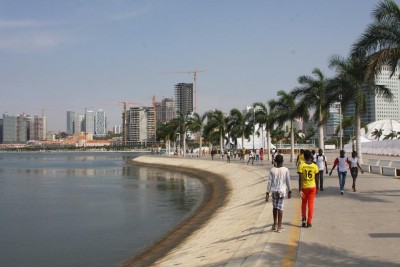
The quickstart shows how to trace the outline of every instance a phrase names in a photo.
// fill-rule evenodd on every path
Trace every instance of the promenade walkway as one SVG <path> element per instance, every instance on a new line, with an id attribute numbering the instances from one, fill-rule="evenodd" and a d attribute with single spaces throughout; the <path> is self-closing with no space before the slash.
<path id="1" fill-rule="evenodd" d="M 266 177 L 271 164 L 265 161 L 247 165 L 244 161 L 232 160 L 230 164 L 223 160 L 167 158 L 153 157 L 138 157 L 135 162 L 146 164 L 153 164 L 196 169 L 216 174 L 225 177 L 230 188 L 226 202 L 209 220 L 173 249 L 154 262 L 152 266 L 324 266 L 400 266 L 400 179 L 368 173 L 359 174 L 357 182 L 357 193 L 351 190 L 351 175 L 347 175 L 345 195 L 340 195 L 336 170 L 331 177 L 325 174 L 324 183 L 325 190 L 316 196 L 313 228 L 301 228 L 300 217 L 300 198 L 298 192 L 298 178 L 294 164 L 290 163 L 286 154 L 284 166 L 290 167 L 293 198 L 285 201 L 283 221 L 284 232 L 278 233 L 271 230 L 272 222 L 272 204 L 264 200 L 265 195 Z M 328 162 L 332 162 L 337 153 L 327 153 Z M 132 266 L 141 266 L 140 262 L 131 262 Z M 364 155 L 364 160 L 372 156 Z M 329 170 L 333 165 L 328 165 Z"/>

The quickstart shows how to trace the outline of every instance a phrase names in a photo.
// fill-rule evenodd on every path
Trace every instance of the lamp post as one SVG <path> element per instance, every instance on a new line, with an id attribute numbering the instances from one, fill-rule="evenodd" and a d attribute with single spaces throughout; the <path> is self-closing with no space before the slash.
<path id="1" fill-rule="evenodd" d="M 255 139 L 255 109 L 253 106 L 253 151 L 255 148 L 254 142 L 256 141 L 254 141 Z"/>

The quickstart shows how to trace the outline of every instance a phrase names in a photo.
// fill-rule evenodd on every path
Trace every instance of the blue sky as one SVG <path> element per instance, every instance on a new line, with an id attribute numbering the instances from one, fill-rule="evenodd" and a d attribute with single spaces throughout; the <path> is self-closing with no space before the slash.
<path id="1" fill-rule="evenodd" d="M 298 85 L 297 78 L 302 75 L 310 75 L 314 67 L 319 67 L 328 77 L 332 74 L 327 66 L 329 57 L 333 54 L 347 56 L 352 45 L 371 21 L 371 12 L 378 2 L 370 0 L 323 0 L 201 1 L 149 0 L 145 1 L 107 0 L 78 1 L 50 0 L 44 1 L 0 0 L 0 113 L 41 115 L 41 108 L 47 109 L 48 129 L 65 131 L 67 109 L 82 113 L 85 107 L 103 108 L 107 113 L 109 130 L 115 124 L 121 124 L 122 106 L 117 102 L 124 101 L 151 105 L 151 99 L 154 94 L 158 100 L 173 96 L 175 83 L 184 82 L 193 82 L 193 76 L 188 74 L 173 74 L 164 72 L 203 70 L 208 72 L 198 74 L 198 110 L 200 114 L 216 108 L 226 112 L 233 108 L 241 109 L 258 101 L 265 102 L 276 97 L 277 90 L 289 91 Z"/>

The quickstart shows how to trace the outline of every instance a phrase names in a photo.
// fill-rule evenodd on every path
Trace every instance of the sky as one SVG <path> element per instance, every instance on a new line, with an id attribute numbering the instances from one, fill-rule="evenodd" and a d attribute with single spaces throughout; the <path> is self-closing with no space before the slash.
<path id="1" fill-rule="evenodd" d="M 298 85 L 298 76 L 311 75 L 314 68 L 320 68 L 328 78 L 334 74 L 328 68 L 329 58 L 333 55 L 348 56 L 352 45 L 372 21 L 371 13 L 379 1 L 367 0 L 251 0 L 247 1 L 223 0 L 218 1 L 164 0 L 34 0 L 0 0 L 0 114 L 18 115 L 23 113 L 40 116 L 43 109 L 47 118 L 47 130 L 66 131 L 66 112 L 70 110 L 80 114 L 84 113 L 85 108 L 105 110 L 109 129 L 116 125 L 121 125 L 122 101 L 150 106 L 154 95 L 158 101 L 166 97 L 173 97 L 175 83 L 193 83 L 193 73 L 172 73 L 205 70 L 198 74 L 198 113 L 202 114 L 209 110 L 217 109 L 227 112 L 234 108 L 243 109 L 255 102 L 266 102 L 277 97 L 276 93 L 280 90 L 290 91 Z"/>

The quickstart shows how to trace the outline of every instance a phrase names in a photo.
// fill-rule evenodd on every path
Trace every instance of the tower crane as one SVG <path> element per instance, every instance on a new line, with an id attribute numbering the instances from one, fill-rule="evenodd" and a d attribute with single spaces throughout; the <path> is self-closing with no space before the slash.
<path id="1" fill-rule="evenodd" d="M 185 71 L 167 72 L 168 73 L 185 73 L 192 74 L 193 72 L 193 76 L 194 84 L 193 82 L 194 88 L 194 112 L 197 112 L 197 73 L 206 72 L 206 70 L 194 70 L 190 71 Z"/>

